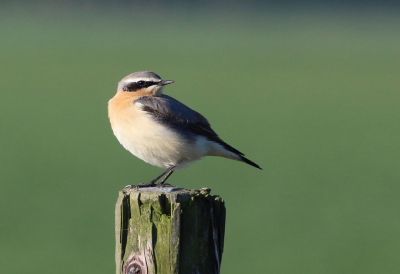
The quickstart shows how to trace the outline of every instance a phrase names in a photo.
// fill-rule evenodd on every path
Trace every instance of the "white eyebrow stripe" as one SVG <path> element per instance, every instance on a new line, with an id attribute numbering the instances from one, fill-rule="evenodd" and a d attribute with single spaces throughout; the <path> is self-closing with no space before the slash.
<path id="1" fill-rule="evenodd" d="M 133 78 L 129 79 L 129 78 L 123 81 L 126 83 L 133 82 L 144 81 L 149 82 L 153 82 L 157 83 L 161 82 L 161 80 L 152 78 L 135 78 L 131 79 Z"/>

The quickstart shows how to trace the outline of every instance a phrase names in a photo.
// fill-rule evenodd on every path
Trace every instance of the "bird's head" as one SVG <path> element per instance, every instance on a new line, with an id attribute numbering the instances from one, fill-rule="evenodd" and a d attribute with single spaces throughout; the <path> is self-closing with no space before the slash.
<path id="1" fill-rule="evenodd" d="M 118 84 L 118 92 L 133 93 L 138 96 L 160 96 L 162 93 L 162 89 L 165 85 L 173 83 L 175 81 L 167 80 L 163 80 L 156 74 L 152 72 L 148 71 L 139 71 L 141 72 L 136 72 L 129 75 L 123 78 Z"/>

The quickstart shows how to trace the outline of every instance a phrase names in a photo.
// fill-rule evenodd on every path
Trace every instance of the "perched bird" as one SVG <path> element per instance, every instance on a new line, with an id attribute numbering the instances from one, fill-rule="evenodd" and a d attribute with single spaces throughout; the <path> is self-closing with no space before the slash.
<path id="1" fill-rule="evenodd" d="M 163 80 L 155 73 L 148 71 L 139 71 L 131 74 L 122 79 L 118 84 L 117 94 L 108 102 L 108 113 L 113 132 L 123 147 L 142 160 L 158 167 L 165 168 L 164 172 L 146 184 L 140 184 L 139 187 L 153 186 L 161 179 L 157 185 L 161 186 L 175 170 L 180 169 L 200 159 L 204 156 L 218 156 L 241 161 L 260 169 L 258 165 L 243 156 L 245 155 L 220 139 L 218 135 L 212 130 L 208 121 L 203 116 L 172 97 L 162 94 L 163 87 L 175 81 Z"/>

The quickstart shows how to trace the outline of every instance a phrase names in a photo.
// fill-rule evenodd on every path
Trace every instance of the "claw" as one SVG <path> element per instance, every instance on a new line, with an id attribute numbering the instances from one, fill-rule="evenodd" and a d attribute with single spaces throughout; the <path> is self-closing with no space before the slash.
<path id="1" fill-rule="evenodd" d="M 152 182 L 148 183 L 142 183 L 135 187 L 138 188 L 140 188 L 153 187 L 157 185 Z"/>
<path id="2" fill-rule="evenodd" d="M 164 187 L 179 187 L 177 185 L 173 185 L 168 183 L 161 184 L 163 183 L 159 183 L 158 185 L 157 183 L 157 187 L 163 188 Z"/>

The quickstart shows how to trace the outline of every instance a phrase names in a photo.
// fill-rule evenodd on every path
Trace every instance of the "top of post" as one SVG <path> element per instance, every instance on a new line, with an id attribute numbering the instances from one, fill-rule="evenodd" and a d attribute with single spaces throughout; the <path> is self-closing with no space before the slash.
<path id="1" fill-rule="evenodd" d="M 188 189 L 176 186 L 170 186 L 160 187 L 156 186 L 154 187 L 145 187 L 141 188 L 131 187 L 125 188 L 121 191 L 125 194 L 129 194 L 134 192 L 138 192 L 142 193 L 146 192 L 155 193 L 171 193 L 182 194 L 186 193 L 191 194 L 197 193 L 198 194 L 202 194 L 209 195 L 212 189 L 206 188 L 192 190 L 188 190 Z"/>

